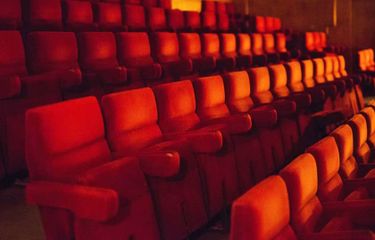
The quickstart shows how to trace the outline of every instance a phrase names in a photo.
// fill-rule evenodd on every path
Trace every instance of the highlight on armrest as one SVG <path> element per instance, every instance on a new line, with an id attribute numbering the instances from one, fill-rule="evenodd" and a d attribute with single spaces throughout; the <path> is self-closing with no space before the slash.
<path id="1" fill-rule="evenodd" d="M 52 182 L 42 181 L 36 181 L 28 184 L 26 188 L 26 199 L 28 203 L 57 208 L 61 208 L 69 210 L 78 217 L 95 221 L 106 221 L 112 218 L 117 214 L 119 207 L 119 200 L 118 193 L 113 190 L 109 189 L 87 186 Z"/>
<path id="2" fill-rule="evenodd" d="M 168 151 L 160 151 L 156 152 L 152 152 L 144 153 L 139 156 L 141 169 L 148 175 L 155 177 L 170 177 L 174 176 L 178 174 L 180 170 L 180 156 L 178 152 Z"/>

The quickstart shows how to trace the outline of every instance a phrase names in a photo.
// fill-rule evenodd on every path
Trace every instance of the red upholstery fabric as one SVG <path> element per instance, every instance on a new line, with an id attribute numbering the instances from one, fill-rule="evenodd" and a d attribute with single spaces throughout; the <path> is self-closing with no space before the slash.
<path id="1" fill-rule="evenodd" d="M 280 18 L 275 18 L 277 17 L 273 18 L 274 23 L 273 21 L 274 30 L 277 31 L 281 30 L 282 26 L 282 22 Z"/>
<path id="2" fill-rule="evenodd" d="M 122 14 L 121 5 L 118 3 L 113 3 L 99 2 L 101 3 L 97 3 L 96 16 L 96 21 L 100 29 L 106 31 L 121 31 L 127 28 L 122 24 L 123 18 Z"/>
<path id="3" fill-rule="evenodd" d="M 180 142 L 161 142 L 163 136 L 158 125 L 158 114 L 157 107 L 154 95 L 150 88 L 139 89 L 106 95 L 102 100 L 104 115 L 107 126 L 107 134 L 112 151 L 117 155 L 128 155 L 136 153 L 144 153 L 158 151 L 176 151 L 180 154 L 182 162 L 182 166 L 176 178 L 170 179 L 165 179 L 156 177 L 148 176 L 150 186 L 158 212 L 158 219 L 161 229 L 162 236 L 168 239 L 177 239 L 186 237 L 188 233 L 195 230 L 200 226 L 207 221 L 198 171 L 197 165 L 191 149 L 188 145 Z M 183 201 L 184 207 L 180 208 Z"/>
<path id="4" fill-rule="evenodd" d="M 290 219 L 289 200 L 287 188 L 285 183 L 280 176 L 272 176 L 259 183 L 235 201 L 232 207 L 231 220 L 231 232 L 230 239 L 236 240 L 247 239 L 298 239 L 290 225 Z M 263 208 L 264 204 L 266 204 L 267 208 Z M 277 215 L 273 214 L 277 212 Z"/>
<path id="5" fill-rule="evenodd" d="M 136 86 L 143 85 L 145 81 L 154 81 L 160 78 L 162 73 L 161 66 L 157 63 L 155 63 L 151 56 L 151 49 L 149 39 L 147 33 L 143 32 L 123 32 L 117 34 L 117 51 L 118 51 L 117 55 L 121 64 L 125 66 L 128 70 L 129 77 L 129 81 Z"/>
<path id="6" fill-rule="evenodd" d="M 202 12 L 201 15 L 201 21 L 202 29 L 205 31 L 211 32 L 216 30 L 217 29 L 217 25 L 216 16 L 215 12 L 208 11 L 206 12 Z"/>
<path id="7" fill-rule="evenodd" d="M 230 70 L 234 68 L 235 64 L 235 59 L 231 57 L 222 56 L 220 50 L 220 42 L 219 37 L 217 34 L 211 33 L 204 33 L 206 34 L 201 34 L 201 41 L 203 49 L 202 50 L 203 55 L 207 57 L 214 57 L 216 61 L 216 68 L 220 70 Z"/>
<path id="8" fill-rule="evenodd" d="M 191 11 L 184 11 L 185 22 L 187 30 L 191 31 L 195 31 L 200 30 L 201 26 L 201 21 L 199 12 Z"/>
<path id="9" fill-rule="evenodd" d="M 124 24 L 130 32 L 131 31 L 142 31 L 146 30 L 146 21 L 145 10 L 142 6 L 134 5 L 129 5 L 125 4 L 124 6 L 123 4 L 123 20 Z"/>
<path id="10" fill-rule="evenodd" d="M 156 7 L 158 4 L 158 0 L 142 0 L 142 5 L 146 7 Z"/>
<path id="11" fill-rule="evenodd" d="M 184 15 L 183 11 L 181 11 L 177 9 L 167 9 L 166 11 L 167 21 L 169 29 L 173 30 L 174 31 L 180 31 L 185 30 L 185 22 Z"/>
<path id="12" fill-rule="evenodd" d="M 367 142 L 368 136 L 368 132 L 366 120 L 364 116 L 360 114 L 356 114 L 350 119 L 348 123 L 351 127 L 353 131 L 354 137 L 354 154 L 356 158 L 356 160 L 362 163 L 366 163 L 374 161 L 373 160 L 372 154 L 373 154 L 371 149 Z"/>
<path id="13" fill-rule="evenodd" d="M 224 2 L 218 2 L 220 1 L 216 2 L 216 12 L 219 13 L 227 13 L 226 7 L 226 3 Z"/>
<path id="14" fill-rule="evenodd" d="M 229 17 L 228 15 L 224 13 L 219 13 L 221 14 L 217 14 L 217 29 L 220 31 L 224 32 L 228 32 L 230 29 L 230 24 Z"/>
<path id="15" fill-rule="evenodd" d="M 22 23 L 21 5 L 21 1 L 19 0 L 5 0 L 1 2 L 0 9 L 0 23 L 1 29 L 17 29 L 21 27 Z"/>
<path id="16" fill-rule="evenodd" d="M 275 29 L 274 28 L 274 18 L 270 16 L 266 16 L 265 19 L 265 28 L 266 32 L 272 33 Z"/>
<path id="17" fill-rule="evenodd" d="M 262 33 L 264 33 L 266 30 L 266 26 L 265 17 L 261 16 L 255 16 L 253 20 L 254 22 L 254 28 L 255 32 Z"/>
<path id="18" fill-rule="evenodd" d="M 163 8 L 160 8 L 152 7 L 147 9 L 147 13 L 148 17 L 147 18 L 148 22 L 147 22 L 149 30 L 154 31 L 163 31 L 167 30 L 167 22 L 165 12 Z"/>
<path id="19" fill-rule="evenodd" d="M 215 12 L 216 10 L 216 8 L 215 1 L 202 1 L 202 11 L 205 12 Z"/>
<path id="20" fill-rule="evenodd" d="M 64 2 L 63 3 L 64 10 L 63 12 L 64 28 L 70 31 L 86 31 L 93 30 L 97 27 L 94 23 L 94 16 L 92 6 L 90 2 L 79 1 L 73 0 L 69 0 Z"/>
<path id="21" fill-rule="evenodd" d="M 29 18 L 27 22 L 29 26 L 32 30 L 62 30 L 62 11 L 61 4 L 60 0 L 30 0 L 29 3 L 28 13 Z"/>

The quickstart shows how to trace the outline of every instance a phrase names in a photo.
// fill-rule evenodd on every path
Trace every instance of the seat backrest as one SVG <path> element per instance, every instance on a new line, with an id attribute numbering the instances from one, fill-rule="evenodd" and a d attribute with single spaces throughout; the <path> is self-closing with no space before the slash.
<path id="1" fill-rule="evenodd" d="M 213 75 L 206 77 L 200 77 L 193 81 L 196 96 L 197 112 L 200 118 L 204 120 L 216 118 L 224 117 L 229 115 L 229 110 L 225 103 L 225 91 L 223 78 L 219 75 Z"/>
<path id="2" fill-rule="evenodd" d="M 332 59 L 333 57 L 328 56 L 323 58 L 325 69 L 325 76 L 326 80 L 330 82 L 330 81 L 334 81 L 333 68 L 333 59 Z"/>
<path id="3" fill-rule="evenodd" d="M 215 1 L 202 1 L 202 11 L 205 12 L 215 12 L 216 10 L 216 8 Z"/>
<path id="4" fill-rule="evenodd" d="M 0 31 L 0 76 L 18 75 L 22 76 L 27 74 L 24 47 L 22 39 L 20 32 L 16 31 Z"/>
<path id="5" fill-rule="evenodd" d="M 121 4 L 118 3 L 100 2 L 97 5 L 96 20 L 101 30 L 110 31 L 122 30 L 123 26 L 122 22 L 123 20 L 122 12 L 121 8 Z"/>
<path id="6" fill-rule="evenodd" d="M 348 179 L 356 178 L 357 176 L 358 166 L 353 154 L 354 140 L 353 132 L 349 125 L 343 124 L 332 132 L 331 134 L 335 139 L 340 155 L 340 173 L 343 178 Z"/>
<path id="7" fill-rule="evenodd" d="M 227 13 L 226 7 L 226 3 L 225 2 L 221 2 L 217 1 L 216 4 L 216 13 Z"/>
<path id="8" fill-rule="evenodd" d="M 319 199 L 316 194 L 318 189 L 318 179 L 317 166 L 314 157 L 308 153 L 304 153 L 296 158 L 279 173 L 287 185 L 290 203 L 291 217 L 291 225 L 298 235 L 314 232 L 321 216 L 323 211 L 323 208 Z"/>
<path id="9" fill-rule="evenodd" d="M 189 80 L 182 81 L 158 85 L 153 88 L 158 108 L 159 118 L 159 124 L 163 132 L 168 133 L 172 133 L 190 130 L 196 127 L 200 121 L 198 116 L 196 113 L 196 105 L 194 89 L 191 81 Z"/>
<path id="10" fill-rule="evenodd" d="M 77 36 L 79 47 L 79 62 L 82 70 L 87 71 L 94 71 L 107 69 L 119 66 L 117 58 L 116 38 L 112 32 L 79 32 Z"/>
<path id="11" fill-rule="evenodd" d="M 129 5 L 125 4 L 124 6 L 123 4 L 123 20 L 124 24 L 128 29 L 130 31 L 145 31 L 146 29 L 146 19 L 144 7 L 139 5 Z"/>
<path id="12" fill-rule="evenodd" d="M 147 18 L 148 22 L 147 22 L 149 30 L 154 31 L 163 31 L 167 30 L 167 22 L 165 12 L 163 8 L 152 7 L 147 9 Z"/>
<path id="13" fill-rule="evenodd" d="M 334 78 L 340 78 L 341 76 L 340 69 L 340 65 L 339 60 L 337 56 L 333 56 L 331 57 L 332 61 L 333 73 Z"/>
<path id="14" fill-rule="evenodd" d="M 340 72 L 341 76 L 348 76 L 348 74 L 346 70 L 346 65 L 344 56 L 340 55 L 338 57 L 340 68 Z"/>
<path id="15" fill-rule="evenodd" d="M 290 61 L 285 64 L 286 69 L 288 78 L 288 85 L 292 92 L 303 92 L 304 90 L 304 86 L 302 80 L 302 70 L 301 65 L 299 61 Z"/>
<path id="16" fill-rule="evenodd" d="M 217 16 L 217 29 L 222 32 L 228 32 L 230 27 L 230 25 L 229 16 L 225 13 L 219 13 L 215 16 Z"/>
<path id="17" fill-rule="evenodd" d="M 250 84 L 250 80 L 247 71 L 237 71 L 235 72 L 230 72 L 226 73 L 224 78 L 225 82 L 226 98 L 227 104 L 231 111 L 236 112 L 247 113 L 252 108 L 254 104 L 250 96 L 251 90 Z"/>
<path id="18" fill-rule="evenodd" d="M 32 32 L 27 35 L 26 45 L 27 47 L 27 61 L 29 69 L 32 73 L 41 73 L 50 71 L 54 71 L 65 70 L 73 68 L 78 68 L 78 51 L 76 38 L 74 33 L 70 32 Z"/>
<path id="19" fill-rule="evenodd" d="M 237 41 L 238 53 L 242 55 L 251 55 L 252 46 L 251 42 L 251 38 L 249 34 L 245 33 L 238 33 L 237 36 Z"/>
<path id="20" fill-rule="evenodd" d="M 171 30 L 176 31 L 181 31 L 185 29 L 185 21 L 183 12 L 177 9 L 167 9 L 166 12 L 168 26 Z"/>
<path id="21" fill-rule="evenodd" d="M 312 60 L 314 65 L 314 77 L 315 81 L 319 84 L 326 82 L 325 75 L 325 66 L 324 62 L 322 58 L 316 58 Z"/>
<path id="22" fill-rule="evenodd" d="M 142 4 L 143 6 L 148 8 L 153 7 L 157 7 L 158 5 L 158 0 L 142 0 Z"/>
<path id="23" fill-rule="evenodd" d="M 252 35 L 251 33 L 252 41 L 252 51 L 254 55 L 260 55 L 264 54 L 263 43 L 262 34 L 257 33 L 253 33 Z"/>
<path id="24" fill-rule="evenodd" d="M 110 151 L 105 138 L 104 124 L 100 107 L 95 97 L 87 97 L 31 109 L 26 114 L 26 158 L 31 179 L 36 180 L 66 180 L 79 175 L 81 172 L 111 160 Z"/>
<path id="25" fill-rule="evenodd" d="M 206 56 L 219 57 L 220 55 L 220 43 L 218 35 L 213 33 L 203 33 L 205 34 L 201 34 L 201 38 L 202 50 L 203 55 Z"/>
<path id="26" fill-rule="evenodd" d="M 302 70 L 302 76 L 303 82 L 307 88 L 311 88 L 315 86 L 314 75 L 314 68 L 313 61 L 311 60 L 304 60 L 301 62 Z"/>
<path id="27" fill-rule="evenodd" d="M 223 56 L 233 57 L 237 55 L 236 49 L 237 51 L 236 43 L 236 39 L 235 34 L 229 33 L 221 33 L 220 36 L 221 52 Z"/>
<path id="28" fill-rule="evenodd" d="M 85 31 L 92 30 L 89 28 L 93 28 L 94 22 L 94 16 L 91 2 L 86 1 L 68 0 L 63 2 L 63 17 L 65 28 L 65 29 L 75 31 Z"/>
<path id="29" fill-rule="evenodd" d="M 202 56 L 201 51 L 201 44 L 200 37 L 198 33 L 179 33 L 178 38 L 179 36 L 180 50 L 180 56 L 183 58 L 199 58 Z"/>
<path id="30" fill-rule="evenodd" d="M 60 0 L 29 0 L 28 3 L 28 14 L 27 12 L 29 18 L 27 22 L 29 27 L 33 30 L 62 30 L 62 9 Z"/>
<path id="31" fill-rule="evenodd" d="M 280 176 L 270 176 L 257 184 L 236 200 L 232 205 L 230 239 L 233 240 L 244 240 L 251 239 L 255 240 L 270 239 L 287 239 L 296 240 L 297 238 L 293 230 L 290 225 L 290 213 L 288 191 L 285 183 Z"/>
<path id="32" fill-rule="evenodd" d="M 361 114 L 355 114 L 348 122 L 348 123 L 351 127 L 353 131 L 354 137 L 354 154 L 356 158 L 356 160 L 363 163 L 367 163 L 370 159 L 371 151 L 369 146 L 367 142 L 368 136 L 368 130 L 366 121 L 365 117 Z"/>
<path id="33" fill-rule="evenodd" d="M 274 26 L 274 30 L 277 31 L 281 30 L 282 26 L 282 22 L 280 18 L 275 17 L 276 18 L 273 18 L 274 22 L 273 24 Z"/>
<path id="34" fill-rule="evenodd" d="M 195 11 L 184 11 L 184 16 L 185 20 L 186 28 L 191 31 L 195 31 L 200 30 L 201 26 L 201 24 L 200 13 Z"/>
<path id="35" fill-rule="evenodd" d="M 264 34 L 263 35 L 263 41 L 264 49 L 266 53 L 272 53 L 276 52 L 275 46 L 275 42 L 274 35 L 270 33 L 266 33 Z"/>
<path id="36" fill-rule="evenodd" d="M 275 34 L 276 42 L 276 50 L 279 52 L 287 52 L 286 41 L 286 37 L 284 33 L 277 33 Z"/>
<path id="37" fill-rule="evenodd" d="M 257 68 L 252 68 L 249 70 L 250 76 L 251 92 L 252 90 L 251 95 L 253 99 L 256 103 L 269 103 L 273 101 L 273 97 L 271 92 L 270 90 L 271 84 L 269 72 L 267 67 L 255 67 Z"/>
<path id="38" fill-rule="evenodd" d="M 287 73 L 285 68 L 283 64 L 277 64 L 273 65 L 269 65 L 269 71 L 271 79 L 271 89 L 273 93 L 279 97 L 286 97 L 291 94 L 290 93 L 289 89 L 287 86 Z"/>
<path id="39" fill-rule="evenodd" d="M 365 107 L 360 111 L 361 115 L 362 113 L 366 119 L 367 126 L 368 130 L 368 138 L 372 137 L 375 132 L 375 111 L 373 107 Z"/>
<path id="40" fill-rule="evenodd" d="M 340 200 L 342 192 L 343 187 L 343 183 L 341 178 L 339 174 L 340 163 L 340 159 L 339 150 L 335 141 L 334 137 L 328 136 L 308 148 L 307 151 L 313 155 L 316 161 L 318 172 L 318 196 L 320 200 L 325 201 L 335 201 Z"/>
<path id="41" fill-rule="evenodd" d="M 124 4 L 129 4 L 138 5 L 142 4 L 142 0 L 124 0 Z"/>
<path id="42" fill-rule="evenodd" d="M 152 33 L 152 50 L 154 54 L 156 60 L 161 63 L 176 61 L 180 59 L 179 54 L 179 44 L 177 34 L 173 32 L 156 32 Z"/>
<path id="43" fill-rule="evenodd" d="M 2 0 L 0 4 L 0 29 L 19 29 L 22 25 L 22 15 L 21 4 L 21 0 Z"/>
<path id="44" fill-rule="evenodd" d="M 274 31 L 274 18 L 270 16 L 266 16 L 265 19 L 265 28 L 266 32 L 271 33 Z"/>
<path id="45" fill-rule="evenodd" d="M 231 15 L 234 14 L 235 14 L 235 6 L 233 2 L 227 2 L 226 5 L 226 12 Z"/>
<path id="46" fill-rule="evenodd" d="M 160 140 L 162 136 L 161 131 L 158 125 L 158 116 L 157 107 L 154 95 L 151 88 L 141 88 L 132 90 L 115 93 L 107 95 L 102 98 L 102 105 L 107 132 L 107 136 L 111 150 L 117 156 L 122 156 L 135 154 L 144 148 Z"/>
<path id="47" fill-rule="evenodd" d="M 306 32 L 304 37 L 305 42 L 305 46 L 306 50 L 310 51 L 314 51 L 315 49 L 314 35 L 313 32 Z"/>
<path id="48" fill-rule="evenodd" d="M 122 32 L 117 34 L 117 49 L 118 53 L 117 53 L 120 63 L 128 67 L 137 67 L 144 66 L 150 64 L 154 62 L 151 56 L 151 49 L 148 34 L 145 32 Z"/>
<path id="49" fill-rule="evenodd" d="M 322 49 L 321 43 L 320 32 L 313 32 L 313 36 L 314 40 L 315 49 L 321 51 Z"/>
<path id="50" fill-rule="evenodd" d="M 206 31 L 215 31 L 217 27 L 216 16 L 215 12 L 202 12 L 201 15 L 201 20 L 202 28 Z"/>
<path id="51" fill-rule="evenodd" d="M 265 17 L 261 16 L 255 16 L 253 20 L 254 22 L 254 31 L 259 33 L 263 33 L 267 30 L 266 29 Z"/>
<path id="52" fill-rule="evenodd" d="M 320 35 L 320 44 L 323 49 L 327 47 L 327 36 L 325 32 L 321 32 L 319 33 Z"/>

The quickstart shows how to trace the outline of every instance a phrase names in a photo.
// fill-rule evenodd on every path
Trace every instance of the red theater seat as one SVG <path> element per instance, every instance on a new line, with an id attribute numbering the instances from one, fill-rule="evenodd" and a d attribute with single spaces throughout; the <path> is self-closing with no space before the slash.
<path id="1" fill-rule="evenodd" d="M 179 45 L 178 38 L 176 33 L 162 32 L 156 32 L 152 34 L 152 46 L 155 58 L 162 66 L 164 75 L 163 78 L 166 79 L 172 78 L 173 79 L 178 79 L 181 77 L 186 76 L 192 73 L 193 68 L 192 63 L 189 59 L 184 59 L 180 58 L 179 53 Z"/>
<path id="2" fill-rule="evenodd" d="M 19 29 L 22 25 L 22 15 L 21 4 L 21 0 L 2 0 L 0 4 L 0 29 L 4 30 L 5 29 Z"/>
<path id="3" fill-rule="evenodd" d="M 262 34 L 257 33 L 253 33 L 252 35 L 251 33 L 251 42 L 253 57 L 253 61 L 255 65 L 261 66 L 266 65 L 268 60 L 266 55 L 263 49 L 263 43 Z"/>
<path id="4" fill-rule="evenodd" d="M 147 29 L 146 24 L 146 20 L 145 11 L 144 7 L 137 5 L 129 5 L 125 4 L 124 6 L 123 4 L 123 20 L 124 24 L 130 32 L 131 31 L 144 31 Z"/>
<path id="5" fill-rule="evenodd" d="M 215 12 L 216 10 L 216 8 L 215 1 L 202 1 L 202 11 L 205 12 Z"/>
<path id="6" fill-rule="evenodd" d="M 229 15 L 228 15 L 224 13 L 219 13 L 221 14 L 217 14 L 217 30 L 221 32 L 228 32 L 230 29 L 230 22 Z"/>
<path id="7" fill-rule="evenodd" d="M 203 31 L 208 32 L 213 32 L 217 30 L 217 23 L 216 16 L 215 12 L 202 12 L 201 15 L 201 26 Z"/>
<path id="8" fill-rule="evenodd" d="M 366 123 L 368 131 L 367 135 L 368 140 L 367 141 L 371 149 L 375 149 L 375 112 L 374 108 L 370 106 L 371 107 L 366 107 L 361 110 L 360 112 L 366 119 Z"/>
<path id="9" fill-rule="evenodd" d="M 283 178 L 286 184 L 290 201 L 291 219 L 291 226 L 296 233 L 299 239 L 307 239 L 312 238 L 320 239 L 324 237 L 327 239 L 336 239 L 345 238 L 349 236 L 356 238 L 371 239 L 372 232 L 356 229 L 362 229 L 355 225 L 355 217 L 356 211 L 360 212 L 373 211 L 373 203 L 368 201 L 363 204 L 353 201 L 346 202 L 340 201 L 336 201 L 328 203 L 321 202 L 318 196 L 318 169 L 314 158 L 311 154 L 307 153 L 299 156 L 280 172 L 281 177 Z M 361 228 L 366 230 L 366 227 Z"/>
<path id="10" fill-rule="evenodd" d="M 262 33 L 266 32 L 266 26 L 265 17 L 261 16 L 254 16 L 253 18 L 252 16 L 253 26 L 253 31 L 258 33 Z"/>
<path id="11" fill-rule="evenodd" d="M 30 173 L 30 182 L 26 188 L 26 198 L 29 203 L 38 205 L 43 224 L 46 239 L 102 239 L 107 238 L 116 239 L 120 237 L 130 238 L 135 236 L 142 239 L 155 239 L 159 238 L 151 197 L 137 158 L 124 158 L 113 161 L 105 138 L 104 125 L 100 107 L 95 98 L 89 97 L 33 109 L 27 112 L 26 119 L 27 161 Z"/>
<path id="12" fill-rule="evenodd" d="M 282 22 L 280 18 L 275 17 L 274 19 L 273 17 L 273 23 L 274 31 L 280 31 L 282 28 Z"/>
<path id="13" fill-rule="evenodd" d="M 82 32 L 77 35 L 79 47 L 79 61 L 84 77 L 92 91 L 91 93 L 99 96 L 105 92 L 113 90 L 121 87 L 125 87 L 127 83 L 127 71 L 125 67 L 120 66 L 117 60 L 117 55 L 116 38 L 112 32 Z"/>
<path id="14" fill-rule="evenodd" d="M 237 55 L 237 45 L 236 36 L 235 34 L 227 33 L 222 33 L 221 35 L 220 33 L 221 52 L 224 57 L 232 58 L 235 59 L 236 65 L 241 68 L 246 68 L 246 67 L 251 65 L 251 63 L 252 59 L 250 55 Z"/>
<path id="15" fill-rule="evenodd" d="M 148 8 L 153 7 L 157 7 L 158 5 L 158 0 L 142 0 L 142 5 Z"/>
<path id="16" fill-rule="evenodd" d="M 267 55 L 268 63 L 276 63 L 280 62 L 280 56 L 277 51 L 276 48 L 274 35 L 270 33 L 266 33 L 262 35 L 263 37 L 263 41 L 264 51 Z"/>
<path id="17" fill-rule="evenodd" d="M 149 84 L 155 81 L 159 80 L 162 74 L 162 69 L 160 64 L 156 63 L 151 56 L 151 49 L 149 39 L 147 33 L 143 32 L 122 32 L 117 34 L 117 53 L 120 64 L 126 67 L 128 71 L 128 79 L 131 85 L 138 86 L 144 86 L 144 84 Z"/>
<path id="18" fill-rule="evenodd" d="M 296 53 L 293 53 L 293 57 L 292 55 L 288 50 L 286 46 L 286 35 L 283 33 L 275 33 L 275 35 L 276 47 L 275 45 L 276 50 L 280 56 L 283 61 L 290 61 L 291 57 L 296 58 L 298 57 Z"/>
<path id="19" fill-rule="evenodd" d="M 226 8 L 227 3 L 218 1 L 216 3 L 216 13 L 224 13 L 228 14 Z"/>
<path id="20" fill-rule="evenodd" d="M 147 16 L 148 22 L 147 22 L 149 30 L 152 31 L 166 31 L 167 29 L 167 22 L 165 12 L 163 8 L 160 8 L 152 7 L 147 9 Z"/>
<path id="21" fill-rule="evenodd" d="M 216 65 L 214 57 L 206 57 L 202 56 L 201 45 L 200 37 L 198 33 L 179 33 L 180 53 L 181 58 L 186 59 L 191 59 L 193 66 L 193 71 L 198 73 L 201 75 L 205 75 L 211 73 L 215 70 Z"/>
<path id="22" fill-rule="evenodd" d="M 237 35 L 236 33 L 237 39 L 237 50 L 240 57 L 241 55 L 241 57 L 237 59 L 238 64 L 244 67 L 245 68 L 249 68 L 252 64 L 253 60 L 252 55 L 252 49 L 251 38 L 249 34 L 243 33 L 238 33 Z"/>
<path id="23" fill-rule="evenodd" d="M 92 6 L 90 2 L 72 0 L 68 0 L 63 2 L 63 10 L 64 28 L 69 31 L 90 31 L 96 29 L 96 25 L 94 22 L 94 16 Z"/>
<path id="24" fill-rule="evenodd" d="M 202 52 L 205 57 L 215 57 L 216 67 L 219 70 L 230 70 L 234 68 L 235 66 L 235 59 L 231 57 L 222 56 L 220 50 L 220 42 L 219 37 L 217 34 L 211 33 L 203 33 L 205 34 L 201 34 Z"/>
<path id="25" fill-rule="evenodd" d="M 26 22 L 31 30 L 62 30 L 62 9 L 60 0 L 31 0 L 27 3 L 29 4 L 27 9 L 29 13 L 26 13 L 28 17 Z"/>
<path id="26" fill-rule="evenodd" d="M 296 240 L 298 239 L 293 229 L 290 224 L 290 212 L 288 191 L 285 183 L 280 176 L 271 176 L 256 185 L 239 198 L 233 203 L 231 215 L 231 221 L 230 240 L 244 240 L 251 239 L 255 240 L 272 239 L 283 239 Z M 273 214 L 277 211 L 277 215 Z"/>
<path id="27" fill-rule="evenodd" d="M 158 112 L 154 94 L 150 88 L 142 88 L 133 90 L 107 95 L 102 99 L 102 103 L 108 138 L 110 147 L 115 156 L 120 156 L 137 154 L 148 155 L 150 151 L 177 151 L 172 154 L 168 154 L 169 158 L 162 158 L 154 157 L 154 161 L 146 162 L 153 171 L 145 172 L 148 179 L 148 184 L 150 188 L 158 215 L 158 221 L 161 231 L 162 236 L 166 239 L 182 239 L 202 225 L 206 223 L 207 219 L 198 168 L 191 141 L 196 141 L 200 139 L 199 136 L 188 141 L 184 139 L 173 141 L 168 141 L 162 133 L 158 123 Z M 212 140 L 209 136 L 217 137 L 221 136 L 214 133 L 207 137 L 212 144 L 218 143 L 217 148 L 221 148 L 220 141 Z M 176 155 L 181 157 L 174 160 Z M 179 160 L 182 162 L 175 162 Z"/>
<path id="28" fill-rule="evenodd" d="M 96 19 L 99 29 L 105 31 L 121 31 L 126 30 L 126 27 L 122 25 L 123 18 L 122 13 L 121 6 L 119 3 L 101 2 L 96 4 Z"/>
<path id="29" fill-rule="evenodd" d="M 191 32 L 199 31 L 201 28 L 201 23 L 200 14 L 199 12 L 191 11 L 184 11 L 184 15 L 186 27 L 186 31 L 187 30 Z"/>
<path id="30" fill-rule="evenodd" d="M 273 33 L 274 31 L 274 18 L 270 16 L 266 16 L 265 19 L 265 31 L 269 33 Z"/>
<path id="31" fill-rule="evenodd" d="M 177 32 L 185 30 L 185 22 L 184 15 L 183 11 L 181 11 L 177 9 L 167 9 L 166 12 L 167 20 L 168 24 L 168 28 L 173 31 Z"/>

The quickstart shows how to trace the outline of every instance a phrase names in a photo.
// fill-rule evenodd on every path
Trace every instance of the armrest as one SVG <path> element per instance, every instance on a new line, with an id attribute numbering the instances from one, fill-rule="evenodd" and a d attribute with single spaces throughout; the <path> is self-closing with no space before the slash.
<path id="1" fill-rule="evenodd" d="M 279 116 L 280 115 L 282 117 L 290 116 L 296 112 L 296 104 L 295 102 L 290 100 L 282 99 L 283 100 L 278 100 L 271 103 L 272 105 L 276 110 Z"/>
<path id="2" fill-rule="evenodd" d="M 303 234 L 300 238 L 300 239 L 313 240 L 330 240 L 334 239 L 339 240 L 343 240 L 362 239 L 360 240 L 374 239 L 375 237 L 375 236 L 372 231 L 360 230 L 354 230 L 352 231 L 345 231 L 325 232 L 315 233 Z"/>
<path id="3" fill-rule="evenodd" d="M 20 76 L 14 75 L 16 76 L 12 76 L 0 77 L 0 100 L 3 99 L 10 98 L 19 95 L 21 92 L 21 81 L 19 77 Z"/>
<path id="4" fill-rule="evenodd" d="M 275 126 L 273 125 L 277 124 L 278 119 L 277 112 L 271 105 L 267 105 L 263 106 L 257 107 L 249 111 L 251 118 L 257 128 L 258 127 L 269 128 Z"/>
<path id="5" fill-rule="evenodd" d="M 78 68 L 71 68 L 71 69 L 64 71 L 58 72 L 56 73 L 60 81 L 60 84 L 63 89 L 65 89 L 80 85 L 82 82 L 82 73 L 80 69 Z"/>
<path id="6" fill-rule="evenodd" d="M 66 209 L 72 211 L 77 217 L 97 221 L 106 221 L 112 218 L 117 214 L 119 206 L 119 201 L 118 194 L 113 190 L 102 188 L 93 187 L 69 184 L 41 181 L 37 181 L 28 184 L 26 188 L 26 199 L 28 203 L 51 207 Z"/>
<path id="7" fill-rule="evenodd" d="M 174 176 L 178 174 L 180 170 L 180 156 L 178 152 L 169 151 L 165 152 L 162 151 L 158 152 L 154 152 L 144 153 L 139 156 L 141 169 L 147 174 L 151 176 L 158 177 L 170 177 Z"/>
<path id="8" fill-rule="evenodd" d="M 348 179 L 343 181 L 344 185 L 345 191 L 350 192 L 356 189 L 363 187 L 367 189 L 375 188 L 375 178 L 358 178 L 356 179 Z"/>
<path id="9" fill-rule="evenodd" d="M 375 200 L 371 199 L 368 199 L 364 200 L 360 200 L 340 201 L 336 201 L 324 202 L 322 203 L 325 213 L 328 216 L 336 216 L 346 214 L 350 215 L 354 215 L 366 212 L 375 212 Z"/>
<path id="10" fill-rule="evenodd" d="M 120 85 L 125 83 L 126 81 L 127 83 L 127 70 L 126 68 L 122 66 L 120 66 L 113 68 L 99 71 L 97 75 L 99 79 L 103 84 L 112 85 Z"/>
<path id="11" fill-rule="evenodd" d="M 226 120 L 226 129 L 229 133 L 234 134 L 245 133 L 249 131 L 252 127 L 252 122 L 251 118 L 249 114 L 236 114 L 229 116 Z"/>
<path id="12" fill-rule="evenodd" d="M 322 103 L 325 99 L 326 96 L 324 90 L 323 90 L 318 87 L 319 88 L 312 88 L 308 89 L 308 92 L 311 94 L 312 98 L 312 102 L 315 103 Z"/>
<path id="13" fill-rule="evenodd" d="M 311 105 L 312 101 L 312 98 L 310 94 L 308 93 L 299 93 L 292 95 L 291 99 L 296 103 L 296 106 L 298 110 L 302 109 L 306 109 L 307 108 Z"/>
<path id="14" fill-rule="evenodd" d="M 333 97 L 335 97 L 337 93 L 337 91 L 338 91 L 336 86 L 332 84 L 329 84 L 325 83 L 321 85 L 323 88 L 326 94 L 327 95 Z"/>
<path id="15" fill-rule="evenodd" d="M 186 134 L 186 138 L 193 151 L 197 153 L 213 153 L 218 151 L 222 148 L 223 144 L 223 136 L 221 132 L 219 131 L 213 131 L 209 132 L 204 132 L 190 133 Z"/>

